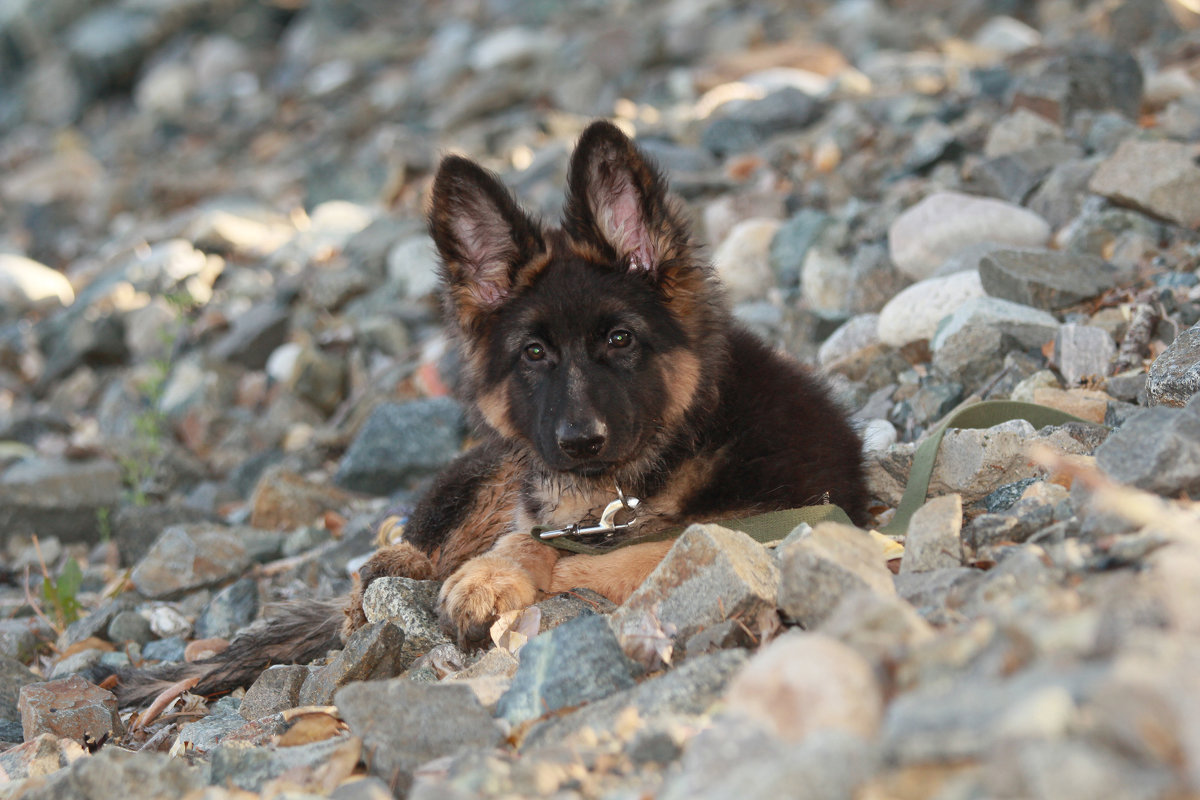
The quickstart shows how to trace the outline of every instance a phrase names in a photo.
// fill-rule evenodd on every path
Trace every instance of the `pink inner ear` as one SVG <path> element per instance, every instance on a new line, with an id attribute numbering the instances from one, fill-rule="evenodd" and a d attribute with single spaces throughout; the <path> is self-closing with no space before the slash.
<path id="1" fill-rule="evenodd" d="M 464 214 L 454 219 L 454 230 L 462 248 L 462 255 L 472 273 L 468 276 L 470 294 L 483 305 L 491 307 L 498 306 L 506 296 L 508 279 L 507 270 L 512 248 L 510 229 L 500 220 L 478 219 Z"/>
<path id="2" fill-rule="evenodd" d="M 601 203 L 597 216 L 604 233 L 623 259 L 627 260 L 632 272 L 653 272 L 657 266 L 654 251 L 642 212 L 640 198 L 629 180 L 626 178 L 618 181 L 611 196 L 603 199 L 608 201 L 607 205 Z"/>

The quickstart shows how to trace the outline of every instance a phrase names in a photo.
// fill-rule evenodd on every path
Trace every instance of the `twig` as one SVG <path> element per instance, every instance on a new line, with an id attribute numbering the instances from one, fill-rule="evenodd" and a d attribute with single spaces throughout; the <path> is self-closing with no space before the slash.
<path id="1" fill-rule="evenodd" d="M 199 680 L 199 676 L 193 676 L 173 684 L 159 694 L 152 703 L 131 728 L 137 729 L 143 728 L 159 716 L 172 701 L 185 692 L 195 687 Z"/>
<path id="2" fill-rule="evenodd" d="M 173 733 L 176 727 L 175 723 L 171 723 L 158 730 L 141 745 L 138 749 L 139 752 L 153 749 L 157 750 L 159 745 Z"/>

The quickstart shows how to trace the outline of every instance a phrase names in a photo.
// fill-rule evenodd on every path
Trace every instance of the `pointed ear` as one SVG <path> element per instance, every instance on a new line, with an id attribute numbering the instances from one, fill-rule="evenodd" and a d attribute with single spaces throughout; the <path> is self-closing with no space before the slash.
<path id="1" fill-rule="evenodd" d="M 644 158 L 629 138 L 611 123 L 601 121 L 591 124 L 581 136 L 570 163 L 564 227 L 573 239 L 596 246 L 608 258 L 623 263 L 630 272 L 645 273 L 658 280 L 662 280 L 664 264 L 687 255 L 689 248 L 687 227 L 667 195 L 666 183 L 655 167 Z"/>
<path id="2" fill-rule="evenodd" d="M 442 261 L 443 279 L 448 289 L 448 299 L 460 323 L 465 326 L 499 307 L 512 292 L 521 269 L 546 251 L 540 226 L 521 209 L 511 194 L 493 174 L 466 158 L 451 155 L 443 160 L 434 179 L 429 217 L 430 232 Z"/>

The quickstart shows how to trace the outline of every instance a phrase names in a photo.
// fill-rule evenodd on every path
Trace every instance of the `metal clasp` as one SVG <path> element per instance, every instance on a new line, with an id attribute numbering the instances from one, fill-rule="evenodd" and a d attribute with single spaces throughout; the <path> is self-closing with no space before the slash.
<path id="1" fill-rule="evenodd" d="M 640 504 L 640 500 L 635 497 L 626 497 L 617 486 L 618 498 L 608 503 L 602 512 L 599 522 L 594 525 L 573 524 L 561 529 L 545 531 L 539 534 L 540 538 L 547 539 L 563 536 L 589 535 L 596 534 L 610 534 L 628 529 L 633 525 L 634 517 L 623 523 L 616 523 L 615 518 L 617 513 L 623 510 L 631 511 L 636 515 L 636 510 Z"/>

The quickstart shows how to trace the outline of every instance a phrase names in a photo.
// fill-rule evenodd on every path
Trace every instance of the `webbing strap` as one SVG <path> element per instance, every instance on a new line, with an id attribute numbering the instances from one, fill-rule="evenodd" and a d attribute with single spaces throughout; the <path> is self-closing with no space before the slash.
<path id="1" fill-rule="evenodd" d="M 950 428 L 979 429 L 1018 419 L 1027 420 L 1036 428 L 1073 422 L 1093 423 L 1057 409 L 1019 401 L 994 400 L 978 402 L 962 407 L 945 418 L 916 450 L 905 491 L 892 520 L 880 532 L 892 537 L 906 533 L 911 517 L 925 501 L 937 453 L 945 433 Z M 794 528 L 802 523 L 813 525 L 826 521 L 834 521 L 849 525 L 854 524 L 842 508 L 833 504 L 823 504 L 763 513 L 743 518 L 712 520 L 716 524 L 745 533 L 761 543 L 777 541 L 787 536 Z M 565 536 L 547 540 L 540 539 L 539 534 L 549 528 L 540 526 L 533 529 L 532 535 L 544 543 L 578 554 L 597 555 L 629 545 L 658 541 L 678 537 L 685 528 L 678 526 L 644 536 L 636 536 L 603 545 L 590 545 Z"/>

